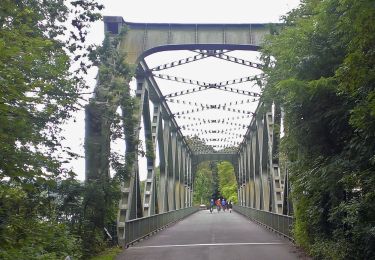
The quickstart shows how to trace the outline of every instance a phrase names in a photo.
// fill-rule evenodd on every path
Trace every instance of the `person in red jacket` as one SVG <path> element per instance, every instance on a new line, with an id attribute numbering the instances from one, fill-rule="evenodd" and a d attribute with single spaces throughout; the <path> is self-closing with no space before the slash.
<path id="1" fill-rule="evenodd" d="M 219 199 L 217 199 L 215 203 L 216 203 L 218 214 L 220 212 L 221 208 L 221 200 Z"/>

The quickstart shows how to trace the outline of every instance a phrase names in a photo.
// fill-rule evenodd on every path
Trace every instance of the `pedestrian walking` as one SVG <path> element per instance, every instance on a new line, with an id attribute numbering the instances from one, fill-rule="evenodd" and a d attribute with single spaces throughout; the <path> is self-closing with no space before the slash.
<path id="1" fill-rule="evenodd" d="M 226 200 L 224 197 L 221 202 L 221 206 L 222 206 L 224 213 L 226 209 Z"/>
<path id="2" fill-rule="evenodd" d="M 228 204 L 228 208 L 230 213 L 232 212 L 232 207 L 233 207 L 231 199 Z"/>
<path id="3" fill-rule="evenodd" d="M 221 202 L 219 198 L 218 200 L 217 198 L 216 203 L 218 214 L 220 212 L 221 208 Z"/>
<path id="4" fill-rule="evenodd" d="M 210 213 L 212 213 L 214 205 L 215 205 L 215 202 L 213 198 L 211 198 L 210 201 Z"/>

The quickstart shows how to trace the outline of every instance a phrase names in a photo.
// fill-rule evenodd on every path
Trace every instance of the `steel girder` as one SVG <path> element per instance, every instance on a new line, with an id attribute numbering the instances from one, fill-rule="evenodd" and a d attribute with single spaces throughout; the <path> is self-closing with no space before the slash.
<path id="1" fill-rule="evenodd" d="M 238 183 L 238 198 L 241 205 L 281 214 L 283 213 L 284 194 L 286 195 L 283 190 L 285 174 L 281 175 L 278 161 L 277 147 L 280 137 L 280 133 L 274 131 L 275 124 L 280 125 L 281 119 L 277 112 L 280 109 L 274 106 L 273 109 L 269 108 L 267 113 L 259 114 L 252 120 L 244 139 L 239 148 L 238 159 L 239 170 Z M 264 104 L 259 104 L 257 111 L 266 109 Z"/>
<path id="2" fill-rule="evenodd" d="M 258 46 L 262 43 L 264 36 L 269 33 L 268 24 L 186 24 L 164 23 L 134 23 L 124 21 L 122 17 L 114 16 L 104 16 L 105 31 L 118 34 L 125 25 L 129 30 L 120 47 L 127 53 L 127 57 L 126 61 L 130 64 L 137 64 L 137 61 L 152 53 L 174 49 L 197 50 L 196 46 L 200 45 L 206 50 L 223 50 L 224 48 L 204 48 L 209 45 L 219 45 L 228 50 L 256 50 Z M 233 60 L 229 57 L 219 57 L 231 61 Z M 244 65 L 248 64 L 244 61 Z"/>
<path id="3" fill-rule="evenodd" d="M 125 221 L 133 219 L 142 216 L 149 216 L 187 207 L 191 205 L 191 196 L 192 188 L 190 167 L 189 166 L 191 153 L 180 132 L 177 130 L 176 123 L 170 119 L 170 114 L 163 103 L 152 101 L 161 101 L 155 98 L 155 89 L 158 86 L 153 86 L 148 78 L 137 77 L 137 93 L 136 97 L 140 106 L 137 119 L 137 128 L 136 135 L 139 135 L 141 127 L 144 129 L 146 145 L 147 175 L 144 185 L 144 193 L 141 199 L 139 192 L 139 172 L 137 162 L 134 166 L 133 173 L 129 181 L 124 183 L 121 189 L 121 194 L 120 207 L 118 219 L 118 232 L 120 244 L 125 239 Z M 156 149 L 159 149 L 160 165 L 159 163 L 160 176 L 156 176 L 155 169 L 155 159 Z M 151 118 L 150 103 L 153 103 L 153 113 Z M 134 213 L 135 209 L 141 210 L 141 214 Z M 137 205 L 142 205 L 140 209 Z"/>
<path id="4" fill-rule="evenodd" d="M 191 205 L 191 196 L 188 196 L 192 191 L 191 175 L 190 158 L 192 154 L 166 102 L 162 97 L 158 86 L 152 76 L 144 73 L 148 68 L 145 62 L 141 60 L 138 73 L 144 75 L 145 79 L 148 83 L 148 87 L 152 104 L 158 104 L 158 117 L 154 117 L 153 122 L 158 119 L 158 127 L 153 129 L 158 132 L 157 137 L 154 141 L 154 148 L 157 143 L 159 148 L 160 172 L 160 177 L 159 204 L 159 213 L 167 212 L 171 210 L 179 209 Z"/>

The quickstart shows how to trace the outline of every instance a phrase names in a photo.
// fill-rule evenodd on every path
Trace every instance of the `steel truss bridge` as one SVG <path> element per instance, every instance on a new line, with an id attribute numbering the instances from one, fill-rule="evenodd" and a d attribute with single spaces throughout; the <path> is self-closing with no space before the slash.
<path id="1" fill-rule="evenodd" d="M 238 185 L 238 199 L 240 207 L 252 209 L 261 212 L 270 212 L 275 215 L 289 215 L 287 172 L 280 170 L 278 150 L 282 112 L 279 106 L 264 104 L 261 100 L 261 90 L 259 84 L 267 79 L 262 71 L 263 63 L 232 54 L 237 51 L 254 53 L 258 51 L 265 35 L 270 32 L 267 24 L 167 24 L 133 23 L 125 22 L 122 17 L 104 17 L 105 31 L 109 33 L 109 37 L 119 34 L 123 26 L 127 26 L 128 31 L 119 44 L 119 49 L 126 54 L 126 63 L 136 65 L 136 96 L 140 107 L 135 116 L 137 123 L 135 135 L 138 139 L 143 128 L 145 141 L 154 144 L 145 148 L 154 155 L 158 148 L 160 179 L 157 184 L 155 171 L 157 164 L 155 157 L 147 157 L 147 172 L 143 196 L 140 192 L 140 180 L 138 164 L 134 165 L 131 177 L 122 185 L 117 227 L 120 244 L 128 243 L 168 223 L 193 212 L 192 203 L 194 178 L 198 165 L 204 161 L 229 161 L 233 165 Z M 86 141 L 90 139 L 90 145 L 86 144 L 86 179 L 105 180 L 109 175 L 109 154 L 110 148 L 109 125 L 103 114 L 110 105 L 95 95 L 86 109 Z M 238 78 L 214 82 L 167 74 L 172 70 L 185 68 L 206 59 L 211 59 L 233 64 L 255 72 Z M 151 66 L 146 61 L 152 54 L 171 52 L 172 61 Z M 240 99 L 213 102 L 207 94 L 214 91 L 230 95 L 237 95 Z M 135 223 L 138 219 L 151 226 L 136 235 L 131 223 Z M 171 92 L 163 90 L 163 85 L 169 83 L 186 86 Z M 189 51 L 192 56 L 173 59 L 173 51 Z M 95 93 L 109 91 L 104 88 L 99 78 Z M 164 216 L 169 213 L 167 220 L 149 220 L 152 217 Z M 205 100 L 185 99 L 195 95 L 204 96 Z M 134 161 L 138 161 L 138 153 L 133 153 Z M 209 112 L 208 117 L 201 116 Z"/>

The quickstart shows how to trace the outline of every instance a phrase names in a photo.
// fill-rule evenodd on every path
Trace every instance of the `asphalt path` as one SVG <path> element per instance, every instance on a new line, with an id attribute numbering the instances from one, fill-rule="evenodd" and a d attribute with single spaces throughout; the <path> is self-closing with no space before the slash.
<path id="1" fill-rule="evenodd" d="M 228 211 L 219 213 L 215 210 L 212 214 L 207 210 L 202 210 L 145 239 L 124 250 L 116 259 L 121 260 L 186 260 L 190 259 L 199 260 L 243 260 L 262 260 L 275 259 L 279 260 L 307 259 L 288 240 L 265 228 L 234 212 L 230 213 Z"/>

